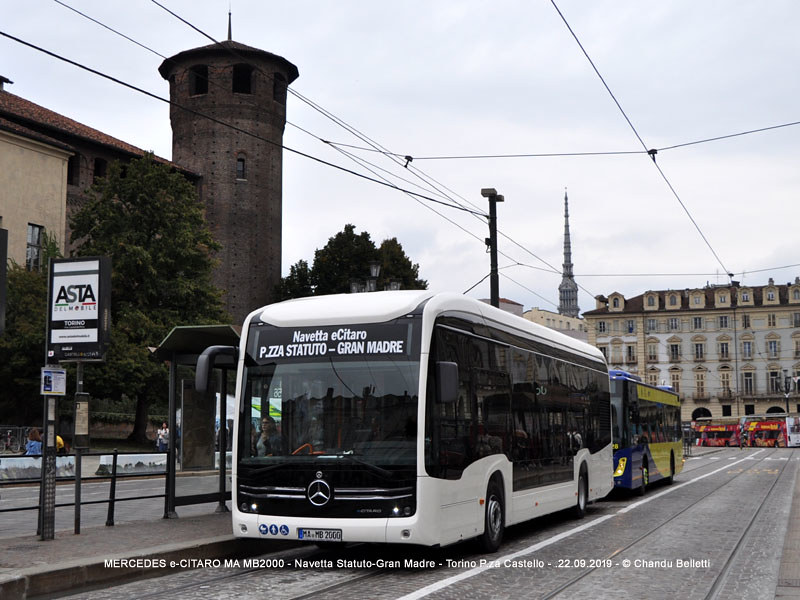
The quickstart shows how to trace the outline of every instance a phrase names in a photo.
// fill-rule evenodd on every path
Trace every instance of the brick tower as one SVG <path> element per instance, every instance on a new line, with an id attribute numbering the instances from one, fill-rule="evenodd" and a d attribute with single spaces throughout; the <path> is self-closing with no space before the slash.
<path id="1" fill-rule="evenodd" d="M 282 204 L 282 141 L 286 118 L 287 87 L 299 76 L 296 66 L 280 56 L 232 41 L 228 41 L 184 51 L 164 61 L 159 68 L 160 75 L 170 83 L 170 116 L 173 135 L 172 161 L 201 175 L 200 197 L 206 208 L 206 217 L 213 235 L 222 247 L 217 257 L 221 261 L 214 273 L 214 283 L 225 292 L 225 304 L 235 323 L 240 323 L 249 312 L 272 301 L 273 291 L 281 276 Z"/>

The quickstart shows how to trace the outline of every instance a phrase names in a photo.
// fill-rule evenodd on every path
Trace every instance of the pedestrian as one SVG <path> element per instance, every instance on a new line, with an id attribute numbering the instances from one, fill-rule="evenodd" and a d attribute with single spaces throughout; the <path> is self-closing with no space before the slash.
<path id="1" fill-rule="evenodd" d="M 69 453 L 69 448 L 60 435 L 56 435 L 56 451 L 57 455 L 65 455 Z"/>
<path id="2" fill-rule="evenodd" d="M 157 447 L 159 452 L 166 452 L 168 447 L 169 439 L 169 431 L 167 423 L 163 422 L 161 428 L 157 430 Z"/>
<path id="3" fill-rule="evenodd" d="M 25 456 L 37 456 L 42 454 L 42 443 L 41 436 L 37 428 L 31 428 L 28 434 L 28 439 L 26 443 L 26 447 Z"/>

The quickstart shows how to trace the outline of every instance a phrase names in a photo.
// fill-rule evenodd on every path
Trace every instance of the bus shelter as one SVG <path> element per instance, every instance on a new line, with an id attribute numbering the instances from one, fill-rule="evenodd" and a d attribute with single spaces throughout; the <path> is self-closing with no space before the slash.
<path id="1" fill-rule="evenodd" d="M 214 382 L 204 394 L 194 390 L 194 372 L 198 357 L 208 346 L 219 345 L 238 346 L 241 327 L 229 325 L 206 325 L 202 326 L 180 326 L 173 328 L 155 351 L 156 356 L 169 364 L 169 405 L 168 412 L 170 439 L 167 451 L 167 476 L 164 518 L 174 518 L 178 516 L 174 509 L 178 506 L 218 501 L 217 512 L 227 512 L 226 501 L 231 497 L 227 479 L 231 424 L 233 415 L 229 408 L 229 372 L 237 367 L 231 356 L 220 356 L 215 364 Z"/>

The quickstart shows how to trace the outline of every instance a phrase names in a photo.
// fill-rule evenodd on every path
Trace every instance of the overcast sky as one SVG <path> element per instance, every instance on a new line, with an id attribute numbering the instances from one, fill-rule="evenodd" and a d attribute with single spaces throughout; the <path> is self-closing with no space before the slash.
<path id="1" fill-rule="evenodd" d="M 369 167 L 399 186 L 480 212 L 489 212 L 480 188 L 493 187 L 506 198 L 499 206 L 501 295 L 529 307 L 556 310 L 563 253 L 563 196 L 568 188 L 573 257 L 581 311 L 594 309 L 594 296 L 619 291 L 629 297 L 654 289 L 680 289 L 728 282 L 727 271 L 746 284 L 787 283 L 800 274 L 799 125 L 672 149 L 666 147 L 800 121 L 800 3 L 793 1 L 642 1 L 555 0 L 575 38 L 550 0 L 522 1 L 232 0 L 234 40 L 283 56 L 298 67 L 300 76 L 291 87 L 392 153 L 414 157 L 407 170 L 377 152 L 340 147 L 375 165 Z M 283 190 L 283 274 L 300 259 L 313 260 L 313 252 L 350 222 L 377 242 L 396 236 L 433 291 L 465 292 L 489 273 L 486 219 L 401 193 L 285 151 Z M 168 105 L 0 36 L 0 73 L 15 82 L 6 90 L 168 159 L 172 156 Z M 50 0 L 30 0 L 22 4 L 5 1 L 0 30 L 166 98 L 169 86 L 156 71 L 163 59 Z M 211 41 L 148 0 L 62 0 L 73 7 L 167 57 Z M 376 176 L 318 138 L 361 148 L 366 144 L 295 96 L 289 95 L 284 145 L 349 169 Z M 226 38 L 229 0 L 158 0 L 216 40 Z M 433 159 L 448 156 L 602 153 L 639 152 L 635 154 L 545 157 Z M 576 36 L 638 133 L 639 140 L 579 46 Z M 488 278 L 467 293 L 480 299 L 490 296 Z M 656 167 L 643 148 L 659 148 Z M 437 181 L 438 192 L 425 185 L 421 177 Z"/>

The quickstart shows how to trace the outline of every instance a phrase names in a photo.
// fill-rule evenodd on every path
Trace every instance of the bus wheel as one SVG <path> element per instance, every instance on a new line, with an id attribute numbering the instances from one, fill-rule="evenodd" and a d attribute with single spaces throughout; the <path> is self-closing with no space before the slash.
<path id="1" fill-rule="evenodd" d="M 649 476 L 648 466 L 646 460 L 642 463 L 641 474 L 641 483 L 638 489 L 638 493 L 641 497 L 645 495 Z"/>
<path id="2" fill-rule="evenodd" d="M 502 489 L 497 479 L 493 478 L 489 483 L 486 496 L 484 532 L 479 539 L 480 546 L 483 551 L 490 553 L 496 552 L 499 548 L 502 542 L 504 527 L 504 511 L 503 494 Z"/>
<path id="3" fill-rule="evenodd" d="M 670 462 L 670 473 L 666 480 L 666 485 L 672 485 L 674 481 L 675 469 L 675 465 L 674 454 L 671 453 Z"/>
<path id="4" fill-rule="evenodd" d="M 583 518 L 586 513 L 586 508 L 588 500 L 588 480 L 585 467 L 582 465 L 580 472 L 578 484 L 576 505 L 573 510 L 574 516 L 579 519 Z"/>

